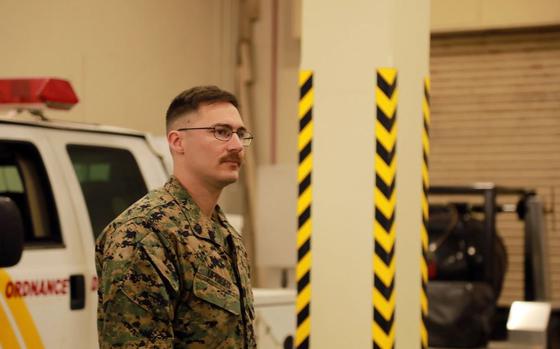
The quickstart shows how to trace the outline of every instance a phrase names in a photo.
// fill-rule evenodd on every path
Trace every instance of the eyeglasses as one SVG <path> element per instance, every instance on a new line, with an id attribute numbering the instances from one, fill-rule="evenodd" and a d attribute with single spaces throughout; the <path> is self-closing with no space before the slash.
<path id="1" fill-rule="evenodd" d="M 217 126 L 209 127 L 183 128 L 176 129 L 178 131 L 201 130 L 212 130 L 215 138 L 222 141 L 229 141 L 232 137 L 235 132 L 241 141 L 243 146 L 249 146 L 254 138 L 252 134 L 243 128 L 239 128 L 236 132 L 228 125 L 215 125 Z"/>

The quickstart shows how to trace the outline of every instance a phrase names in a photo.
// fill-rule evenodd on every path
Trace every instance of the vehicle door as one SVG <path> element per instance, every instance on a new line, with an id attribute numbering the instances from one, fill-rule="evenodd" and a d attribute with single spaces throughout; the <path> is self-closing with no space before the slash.
<path id="1" fill-rule="evenodd" d="M 21 261 L 14 267 L 0 269 L 0 348 L 87 348 L 89 339 L 88 326 L 89 321 L 85 301 L 85 284 L 86 266 L 75 208 L 72 204 L 65 175 L 59 165 L 58 156 L 51 146 L 46 135 L 47 129 L 33 125 L 3 123 L 0 128 L 0 195 L 9 197 L 16 203 L 24 220 L 25 244 Z"/>
<path id="2" fill-rule="evenodd" d="M 126 135 L 112 134 L 91 131 L 61 130 L 49 131 L 48 140 L 56 153 L 60 155 L 60 169 L 64 174 L 69 189 L 71 203 L 76 209 L 83 253 L 87 262 L 86 284 L 88 297 L 86 299 L 88 309 L 90 341 L 97 344 L 96 319 L 97 295 L 97 280 L 95 268 L 95 240 L 105 226 L 130 205 L 146 194 L 149 190 L 165 184 L 166 176 L 161 160 L 151 151 L 143 137 Z"/>

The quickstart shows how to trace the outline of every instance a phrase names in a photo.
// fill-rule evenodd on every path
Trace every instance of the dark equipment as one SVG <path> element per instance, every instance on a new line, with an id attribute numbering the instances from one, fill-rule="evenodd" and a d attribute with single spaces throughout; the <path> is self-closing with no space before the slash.
<path id="1" fill-rule="evenodd" d="M 487 344 L 493 331 L 498 300 L 507 268 L 507 250 L 496 230 L 496 215 L 507 212 L 516 214 L 525 223 L 525 300 L 549 299 L 547 274 L 543 267 L 544 252 L 542 234 L 542 207 L 534 191 L 517 188 L 498 187 L 491 184 L 482 184 L 470 187 L 442 186 L 434 186 L 430 188 L 430 197 L 439 196 L 466 196 L 482 198 L 482 204 L 474 204 L 466 202 L 454 202 L 430 206 L 430 218 L 428 224 L 429 243 L 428 260 L 430 279 L 428 286 L 429 315 L 426 324 L 428 329 L 430 347 L 465 348 L 483 347 Z M 496 198 L 502 196 L 517 197 L 517 205 L 499 205 Z"/>

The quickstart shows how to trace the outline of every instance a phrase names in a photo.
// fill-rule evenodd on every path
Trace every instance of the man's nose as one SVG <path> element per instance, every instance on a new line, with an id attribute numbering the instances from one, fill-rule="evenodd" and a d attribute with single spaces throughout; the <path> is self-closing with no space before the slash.
<path id="1" fill-rule="evenodd" d="M 238 135 L 237 133 L 233 133 L 231 138 L 228 142 L 228 149 L 232 150 L 233 151 L 239 151 L 243 150 L 243 143 L 241 139 Z"/>

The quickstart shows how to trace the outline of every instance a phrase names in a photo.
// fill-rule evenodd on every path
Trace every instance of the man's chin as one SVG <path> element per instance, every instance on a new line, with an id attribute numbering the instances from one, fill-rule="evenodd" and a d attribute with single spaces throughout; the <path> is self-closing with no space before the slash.
<path id="1" fill-rule="evenodd" d="M 238 181 L 239 179 L 239 173 L 237 172 L 235 173 L 230 173 L 232 174 L 225 175 L 221 178 L 220 179 L 220 183 L 224 186 L 226 186 L 234 183 Z"/>

